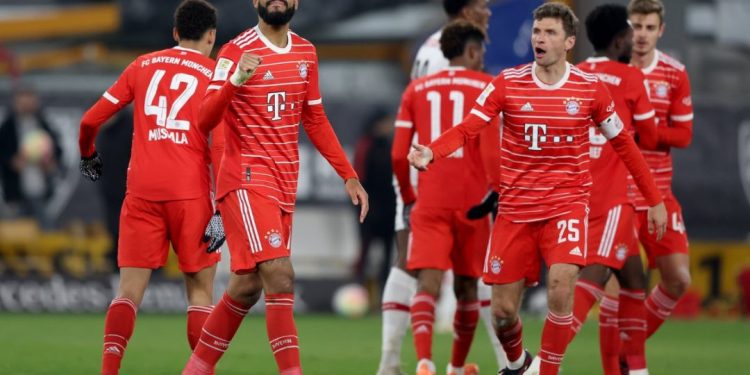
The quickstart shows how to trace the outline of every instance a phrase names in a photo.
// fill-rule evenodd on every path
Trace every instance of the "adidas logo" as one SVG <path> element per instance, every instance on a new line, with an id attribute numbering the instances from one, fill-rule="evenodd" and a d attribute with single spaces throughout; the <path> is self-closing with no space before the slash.
<path id="1" fill-rule="evenodd" d="M 583 256 L 582 252 L 581 252 L 579 247 L 577 246 L 569 252 L 570 255 Z"/>
<path id="2" fill-rule="evenodd" d="M 532 106 L 529 102 L 527 102 L 521 107 L 521 111 L 528 112 L 534 111 Z"/>
<path id="3" fill-rule="evenodd" d="M 109 353 L 114 354 L 119 356 L 121 355 L 121 351 L 115 346 L 110 346 L 105 349 L 106 354 L 107 353 Z"/>
<path id="4" fill-rule="evenodd" d="M 274 77 L 271 72 L 270 69 L 268 72 L 267 70 L 264 76 L 263 75 L 263 80 L 270 80 L 274 79 Z"/>

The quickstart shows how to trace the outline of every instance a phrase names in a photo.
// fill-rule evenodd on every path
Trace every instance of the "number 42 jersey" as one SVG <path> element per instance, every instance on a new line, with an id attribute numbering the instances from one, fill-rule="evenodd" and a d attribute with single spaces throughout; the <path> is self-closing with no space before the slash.
<path id="1" fill-rule="evenodd" d="M 178 47 L 142 55 L 130 64 L 115 83 L 102 95 L 119 109 L 133 101 L 134 129 L 130 163 L 128 169 L 127 192 L 143 199 L 155 201 L 193 199 L 209 194 L 210 185 L 208 165 L 209 161 L 207 134 L 199 130 L 197 122 L 201 100 L 207 88 L 212 74 L 213 60 L 194 50 Z"/>

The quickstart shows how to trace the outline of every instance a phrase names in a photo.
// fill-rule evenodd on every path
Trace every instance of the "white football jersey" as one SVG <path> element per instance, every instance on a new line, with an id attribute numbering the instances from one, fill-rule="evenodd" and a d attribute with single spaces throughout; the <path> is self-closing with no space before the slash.
<path id="1" fill-rule="evenodd" d="M 448 67 L 449 65 L 449 60 L 445 58 L 440 47 L 440 38 L 442 34 L 442 28 L 430 36 L 419 49 L 416 56 L 411 73 L 411 80 L 435 73 Z"/>

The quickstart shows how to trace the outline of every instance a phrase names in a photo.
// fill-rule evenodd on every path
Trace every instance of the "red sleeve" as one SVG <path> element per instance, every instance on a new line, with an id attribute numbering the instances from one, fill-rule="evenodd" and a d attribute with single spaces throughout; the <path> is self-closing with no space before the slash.
<path id="1" fill-rule="evenodd" d="M 645 78 L 642 72 L 638 69 L 634 67 L 632 78 L 628 80 L 627 93 L 627 101 L 630 107 L 633 118 L 633 124 L 638 137 L 638 143 L 641 148 L 649 150 L 657 149 L 658 137 L 656 122 L 655 111 L 649 99 Z"/>
<path id="2" fill-rule="evenodd" d="M 592 120 L 601 127 L 606 120 L 615 112 L 615 104 L 608 89 L 604 83 L 598 80 L 594 85 L 594 101 L 592 105 Z M 604 128 L 601 133 L 605 133 Z"/>
<path id="3" fill-rule="evenodd" d="M 677 85 L 671 96 L 670 101 L 668 124 L 659 127 L 659 141 L 660 145 L 679 148 L 685 148 L 689 146 L 692 140 L 693 112 L 689 79 L 686 72 L 683 69 L 678 76 Z"/>
<path id="4" fill-rule="evenodd" d="M 439 138 L 432 142 L 429 146 L 433 153 L 433 161 L 446 157 L 465 144 L 467 140 L 476 136 L 495 118 L 501 113 L 505 97 L 505 87 L 504 78 L 501 72 L 491 83 L 487 85 L 482 93 L 477 99 L 476 103 L 472 109 L 462 122 L 441 135 Z"/>
<path id="5" fill-rule="evenodd" d="M 407 205 L 412 203 L 416 200 L 416 196 L 410 180 L 410 166 L 407 158 L 415 131 L 414 127 L 412 109 L 413 111 L 412 101 L 413 89 L 414 85 L 412 84 L 404 91 L 395 123 L 395 133 L 391 151 L 392 165 L 393 172 L 396 178 L 403 202 Z"/>
<path id="6" fill-rule="evenodd" d="M 203 132 L 208 132 L 219 124 L 238 87 L 234 86 L 230 81 L 229 78 L 236 68 L 236 64 L 243 52 L 235 45 L 229 42 L 219 52 L 211 82 L 203 99 L 200 108 L 200 114 L 198 126 Z"/>
<path id="7" fill-rule="evenodd" d="M 621 132 L 609 140 L 611 144 L 633 177 L 636 184 L 646 200 L 649 206 L 654 206 L 662 202 L 662 198 L 647 164 L 632 137 L 625 132 Z"/>
<path id="8" fill-rule="evenodd" d="M 308 67 L 308 71 L 309 77 L 307 99 L 303 104 L 302 117 L 302 123 L 309 138 L 316 148 L 336 171 L 342 179 L 347 180 L 351 178 L 358 178 L 356 173 L 349 162 L 345 153 L 324 111 L 318 83 L 318 62 L 316 56 L 313 65 Z"/>
<path id="9" fill-rule="evenodd" d="M 222 160 L 225 146 L 225 123 L 219 123 L 211 132 L 210 154 L 212 167 L 212 174 L 215 187 L 218 180 L 218 175 Z"/>
<path id="10" fill-rule="evenodd" d="M 482 133 L 479 140 L 481 158 L 486 177 L 491 187 L 496 190 L 499 188 L 500 180 L 501 147 L 500 142 L 500 123 L 499 118 L 495 118 L 491 123 Z"/>
<path id="11" fill-rule="evenodd" d="M 79 150 L 82 157 L 89 157 L 93 155 L 95 151 L 94 143 L 99 129 L 107 120 L 133 100 L 136 75 L 139 59 L 129 65 L 116 81 L 90 109 L 86 112 L 81 120 L 79 134 Z"/>

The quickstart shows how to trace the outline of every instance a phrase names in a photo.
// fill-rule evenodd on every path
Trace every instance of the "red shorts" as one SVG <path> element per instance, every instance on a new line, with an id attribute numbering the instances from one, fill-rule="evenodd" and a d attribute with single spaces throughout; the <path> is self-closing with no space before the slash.
<path id="1" fill-rule="evenodd" d="M 580 207 L 566 214 L 550 219 L 536 222 L 520 223 L 511 222 L 500 215 L 495 223 L 489 248 L 484 264 L 483 280 L 487 284 L 507 284 L 525 280 L 527 287 L 536 284 L 539 279 L 542 258 L 548 266 L 561 263 L 583 266 L 586 264 L 588 207 Z"/>
<path id="2" fill-rule="evenodd" d="M 636 213 L 636 221 L 635 225 L 639 240 L 644 247 L 648 258 L 649 268 L 656 268 L 655 259 L 659 257 L 674 254 L 688 254 L 688 240 L 682 215 L 681 207 L 675 198 L 670 195 L 664 200 L 668 215 L 667 229 L 663 238 L 657 242 L 655 234 L 648 233 L 648 228 L 647 211 L 640 211 Z"/>
<path id="3" fill-rule="evenodd" d="M 257 264 L 270 260 L 290 256 L 290 241 L 292 222 L 292 214 L 283 211 L 277 202 L 252 190 L 239 189 L 229 193 L 218 201 L 218 207 L 222 215 L 225 228 L 227 243 L 230 253 L 230 270 L 238 274 L 251 272 L 256 269 Z"/>
<path id="4" fill-rule="evenodd" d="M 209 196 L 193 199 L 166 201 L 149 201 L 127 194 L 124 200 L 120 216 L 118 250 L 118 267 L 131 267 L 155 269 L 164 266 L 167 261 L 170 241 L 177 256 L 180 270 L 187 273 L 197 272 L 218 262 L 220 258 L 219 252 L 206 253 L 207 243 L 202 242 L 205 229 L 213 213 L 213 208 Z"/>
<path id="5" fill-rule="evenodd" d="M 604 215 L 589 219 L 589 232 L 587 265 L 598 264 L 620 270 L 628 257 L 640 255 L 634 228 L 634 220 L 635 212 L 633 206 L 629 204 L 621 204 L 613 207 Z"/>
<path id="6" fill-rule="evenodd" d="M 411 229 L 407 260 L 407 268 L 411 270 L 428 269 L 452 270 L 457 275 L 478 278 L 482 275 L 482 266 L 488 243 L 491 229 L 491 222 L 489 218 L 481 220 L 470 220 L 466 218 L 465 210 L 458 210 L 435 208 L 422 208 L 417 204 L 410 216 Z"/>

